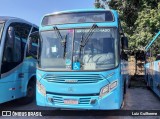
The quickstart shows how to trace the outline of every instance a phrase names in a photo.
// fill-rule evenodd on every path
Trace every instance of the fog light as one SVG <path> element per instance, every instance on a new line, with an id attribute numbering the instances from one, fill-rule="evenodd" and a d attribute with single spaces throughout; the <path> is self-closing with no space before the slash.
<path id="1" fill-rule="evenodd" d="M 96 103 L 96 99 L 92 99 L 90 102 L 90 104 L 95 104 Z"/>
<path id="2" fill-rule="evenodd" d="M 48 101 L 51 103 L 55 102 L 54 101 L 54 99 L 52 98 L 48 98 Z"/>

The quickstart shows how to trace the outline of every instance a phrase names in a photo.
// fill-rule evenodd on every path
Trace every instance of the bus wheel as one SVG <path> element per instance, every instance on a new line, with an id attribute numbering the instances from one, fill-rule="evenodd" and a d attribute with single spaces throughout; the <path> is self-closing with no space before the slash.
<path id="1" fill-rule="evenodd" d="M 35 80 L 34 82 L 31 78 L 32 81 L 29 81 L 27 88 L 27 92 L 26 96 L 20 99 L 19 99 L 18 103 L 22 105 L 24 105 L 30 103 L 35 99 L 36 91 L 36 85 Z"/>
<path id="2" fill-rule="evenodd" d="M 25 98 L 27 99 L 25 99 L 26 101 L 26 102 L 30 103 L 31 102 L 35 99 L 36 89 L 36 82 L 34 81 L 30 81 L 27 87 L 27 94 Z"/>

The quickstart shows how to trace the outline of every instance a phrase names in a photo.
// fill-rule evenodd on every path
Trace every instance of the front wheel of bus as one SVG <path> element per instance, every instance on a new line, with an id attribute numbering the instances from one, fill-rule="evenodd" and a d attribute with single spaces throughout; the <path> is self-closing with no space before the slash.
<path id="1" fill-rule="evenodd" d="M 26 104 L 30 103 L 35 99 L 36 89 L 36 83 L 33 79 L 32 81 L 29 81 L 27 88 L 26 96 L 21 99 L 20 98 L 19 104 L 25 105 Z"/>
<path id="2" fill-rule="evenodd" d="M 27 94 L 25 98 L 25 101 L 29 103 L 33 101 L 35 99 L 36 87 L 36 82 L 34 81 L 30 81 L 27 87 Z"/>

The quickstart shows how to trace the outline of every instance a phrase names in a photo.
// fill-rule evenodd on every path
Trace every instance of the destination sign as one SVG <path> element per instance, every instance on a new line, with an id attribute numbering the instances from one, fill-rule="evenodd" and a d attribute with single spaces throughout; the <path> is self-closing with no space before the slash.
<path id="1" fill-rule="evenodd" d="M 75 12 L 67 13 L 59 14 L 55 14 L 47 16 L 46 15 L 42 21 L 42 25 L 50 25 L 65 24 L 86 23 L 101 22 L 109 22 L 114 21 L 114 18 L 111 12 L 112 11 L 100 11 L 96 12 Z"/>

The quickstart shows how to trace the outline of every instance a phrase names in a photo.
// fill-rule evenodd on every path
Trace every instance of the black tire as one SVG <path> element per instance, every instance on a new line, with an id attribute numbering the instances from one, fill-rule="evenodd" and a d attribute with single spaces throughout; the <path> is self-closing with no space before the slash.
<path id="1" fill-rule="evenodd" d="M 27 88 L 27 92 L 26 96 L 18 100 L 18 104 L 24 105 L 30 103 L 35 99 L 36 93 L 36 84 L 35 80 L 33 80 L 31 79 L 28 84 Z"/>
<path id="2" fill-rule="evenodd" d="M 27 87 L 27 94 L 25 98 L 26 98 L 27 102 L 31 102 L 35 99 L 36 89 L 36 85 L 35 81 L 33 81 L 29 82 L 29 85 Z"/>

